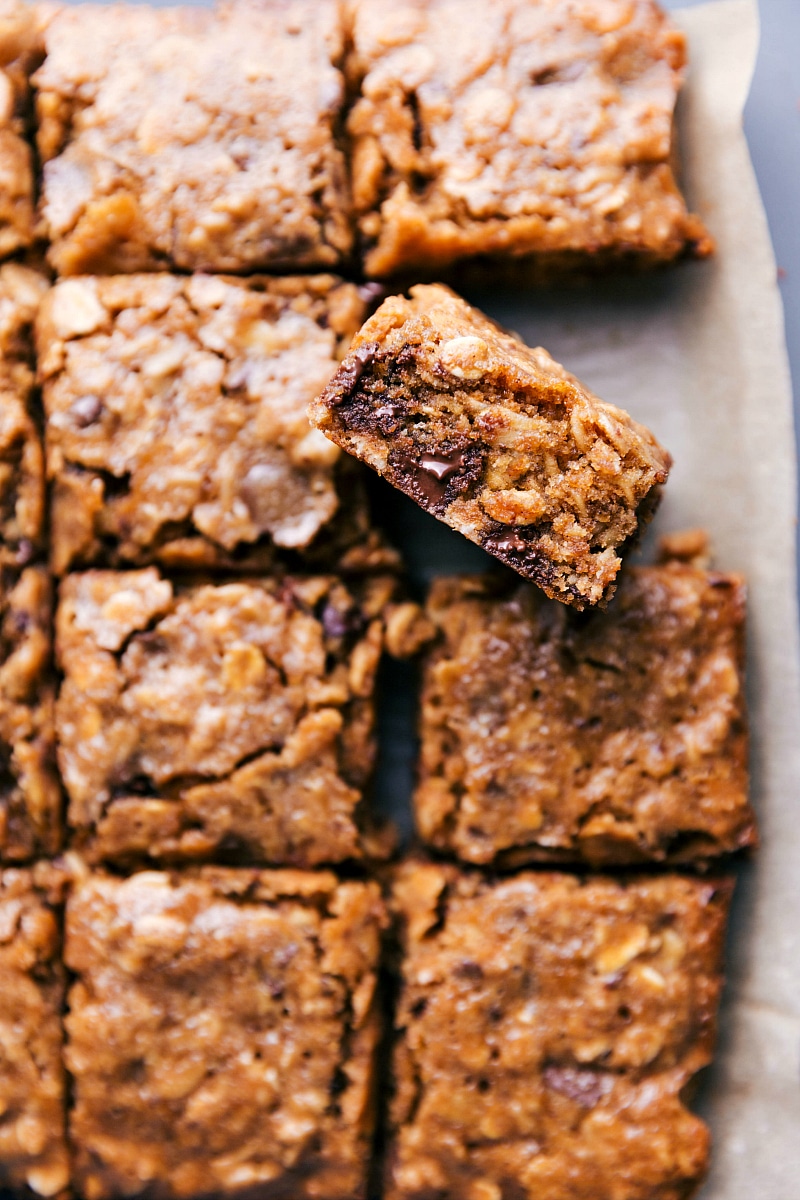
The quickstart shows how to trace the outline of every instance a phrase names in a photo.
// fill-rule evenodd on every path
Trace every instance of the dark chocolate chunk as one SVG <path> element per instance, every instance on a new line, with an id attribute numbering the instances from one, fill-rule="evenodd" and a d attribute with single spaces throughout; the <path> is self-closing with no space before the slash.
<path id="1" fill-rule="evenodd" d="M 102 413 L 103 405 L 99 397 L 92 395 L 83 395 L 76 399 L 70 406 L 69 412 L 75 426 L 82 429 L 96 423 Z"/>
<path id="2" fill-rule="evenodd" d="M 485 539 L 484 545 L 487 550 L 493 554 L 502 555 L 528 554 L 533 552 L 531 545 L 517 532 L 512 529 L 507 533 L 500 535 L 493 535 Z"/>
<path id="3" fill-rule="evenodd" d="M 471 960 L 464 960 L 456 965 L 453 972 L 456 977 L 478 983 L 483 979 L 484 973 L 483 969 L 479 963 Z"/>
<path id="4" fill-rule="evenodd" d="M 359 347 L 348 356 L 335 377 L 334 384 L 328 399 L 328 403 L 334 406 L 343 404 L 355 388 L 367 368 L 374 360 L 378 350 L 377 343 L 372 342 Z"/>
<path id="5" fill-rule="evenodd" d="M 16 563 L 21 566 L 25 566 L 31 562 L 35 554 L 35 549 L 33 543 L 27 538 L 22 537 L 18 542 L 15 557 Z"/>
<path id="6" fill-rule="evenodd" d="M 420 453 L 417 447 L 411 444 L 390 454 L 390 465 L 397 474 L 399 484 L 423 506 L 437 512 L 458 496 L 463 494 L 480 475 L 485 452 L 485 448 L 478 442 L 464 446 Z"/>
<path id="7" fill-rule="evenodd" d="M 561 1066 L 550 1065 L 544 1069 L 544 1081 L 549 1088 L 586 1108 L 593 1108 L 611 1088 L 611 1082 L 608 1078 L 593 1070 L 577 1068 L 569 1065 Z"/>
<path id="8" fill-rule="evenodd" d="M 344 610 L 327 603 L 321 617 L 324 632 L 327 636 L 333 638 L 343 637 L 349 634 L 360 632 L 364 626 L 364 617 L 356 605 Z"/>

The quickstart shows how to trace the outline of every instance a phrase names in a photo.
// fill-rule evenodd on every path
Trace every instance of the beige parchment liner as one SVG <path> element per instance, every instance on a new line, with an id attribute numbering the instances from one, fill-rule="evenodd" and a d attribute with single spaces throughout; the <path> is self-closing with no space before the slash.
<path id="1" fill-rule="evenodd" d="M 800 657 L 797 632 L 795 540 L 796 484 L 792 397 L 776 269 L 767 224 L 742 128 L 742 116 L 759 42 L 755 0 L 719 0 L 672 14 L 689 35 L 691 71 L 678 116 L 685 173 L 692 205 L 708 222 L 719 249 L 709 263 L 689 263 L 650 277 L 593 285 L 585 290 L 535 296 L 475 293 L 474 300 L 531 344 L 541 344 L 606 399 L 616 402 L 649 425 L 675 456 L 674 471 L 649 546 L 659 531 L 702 525 L 710 530 L 718 566 L 744 571 L 749 581 L 749 664 L 753 789 L 763 842 L 756 861 L 740 869 L 718 1057 L 701 1088 L 699 1106 L 714 1132 L 714 1164 L 702 1200 L 798 1200 L 800 1196 Z M 475 559 L 450 552 L 447 569 L 474 569 Z M 418 551 L 421 569 L 443 570 L 428 553 Z"/>

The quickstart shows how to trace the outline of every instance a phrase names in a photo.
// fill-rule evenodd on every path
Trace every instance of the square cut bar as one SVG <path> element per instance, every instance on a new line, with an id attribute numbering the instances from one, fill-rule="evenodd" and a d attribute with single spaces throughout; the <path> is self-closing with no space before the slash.
<path id="1" fill-rule="evenodd" d="M 395 584 L 390 577 L 374 577 L 351 589 L 332 577 L 175 586 L 151 568 L 130 572 L 91 572 L 69 576 L 62 582 L 57 617 L 57 656 L 64 678 L 57 703 L 58 757 L 69 800 L 68 817 L 74 844 L 92 861 L 103 860 L 126 866 L 143 861 L 204 861 L 311 866 L 378 853 L 381 842 L 369 821 L 363 793 L 373 766 L 374 682 L 384 636 L 384 614 Z"/>
<path id="2" fill-rule="evenodd" d="M 0 1192 L 5 1196 L 38 1197 L 67 1197 L 69 1167 L 65 1133 L 66 1088 L 62 1060 L 64 980 L 58 912 L 62 898 L 63 878 L 54 868 L 42 863 L 31 869 L 0 868 L 0 1114 Z"/>
<path id="3" fill-rule="evenodd" d="M 34 391 L 33 350 L 33 323 L 48 284 L 39 273 L 16 263 L 7 263 L 0 267 L 0 565 L 25 566 L 42 551 L 45 508 L 45 489 L 43 451 Z"/>
<path id="4" fill-rule="evenodd" d="M 35 238 L 34 177 L 32 151 L 27 139 L 31 117 L 32 102 L 30 83 L 31 72 L 40 64 L 43 52 L 39 15 L 34 7 L 19 0 L 0 0 L 0 259 L 32 246 Z"/>
<path id="5" fill-rule="evenodd" d="M 125 879 L 92 874 L 75 889 L 67 910 L 66 963 L 77 978 L 69 993 L 67 1065 L 74 1083 L 70 1124 L 76 1190 L 87 1200 L 142 1196 L 171 1200 L 178 1197 L 231 1196 L 349 1200 L 365 1196 L 373 1116 L 373 1079 L 380 1020 L 375 997 L 383 908 L 375 883 L 340 883 L 329 873 L 208 869 L 197 874 L 141 873 Z"/>
<path id="6" fill-rule="evenodd" d="M 612 596 L 622 555 L 654 511 L 672 461 L 650 432 L 622 411 L 594 396 L 541 349 L 529 349 L 440 284 L 412 287 L 409 299 L 392 296 L 361 328 L 337 373 L 309 410 L 312 424 L 440 519 L 543 588 L 551 596 L 579 608 L 607 601 Z"/>
<path id="7" fill-rule="evenodd" d="M 374 558 L 379 552 L 377 535 L 369 530 L 368 510 L 357 468 L 307 422 L 307 405 L 330 378 L 365 313 L 357 288 L 332 276 L 238 279 L 201 276 L 139 275 L 104 278 L 84 277 L 58 281 L 41 309 L 37 325 L 38 366 L 47 418 L 47 471 L 51 486 L 52 567 L 58 575 L 75 566 L 162 565 L 172 568 L 269 568 L 278 557 L 333 568 Z"/>
<path id="8" fill-rule="evenodd" d="M 41 212 L 50 243 L 49 262 L 60 275 L 177 269 L 243 272 L 266 268 L 326 268 L 348 257 L 352 242 L 349 193 L 344 157 L 335 137 L 345 90 L 341 70 L 343 36 L 335 0 L 234 0 L 211 11 L 189 7 L 168 9 L 118 5 L 111 20 L 106 7 L 94 5 L 59 9 L 45 30 L 46 58 L 36 75 L 39 154 L 44 164 Z"/>
<path id="9" fill-rule="evenodd" d="M 0 863 L 21 862 L 57 853 L 62 841 L 62 796 L 56 769 L 53 720 L 54 686 L 52 675 L 52 584 L 43 568 L 29 567 L 19 573 L 0 568 Z"/>
<path id="10" fill-rule="evenodd" d="M 747 739 L 744 676 L 745 587 L 739 576 L 706 571 L 683 562 L 628 569 L 610 610 L 582 618 L 544 600 L 539 591 L 508 576 L 436 580 L 431 591 L 427 613 L 441 634 L 426 663 L 421 716 L 421 758 L 414 804 L 419 832 L 427 842 L 470 862 L 585 861 L 595 864 L 694 861 L 756 844 L 755 818 L 748 802 Z"/>
<path id="11" fill-rule="evenodd" d="M 382 0 L 353 0 L 352 46 L 347 67 L 350 87 L 358 97 L 348 117 L 354 199 L 367 273 L 378 278 L 397 274 L 439 276 L 461 259 L 513 264 L 521 276 L 622 259 L 649 264 L 669 261 L 684 252 L 707 255 L 713 246 L 699 218 L 689 214 L 672 172 L 676 154 L 673 113 L 686 62 L 685 39 L 651 0 L 592 0 L 568 7 L 560 0 L 408 0 L 389 6 Z"/>
<path id="12" fill-rule="evenodd" d="M 628 881 L 533 872 L 495 881 L 450 867 L 413 864 L 400 871 L 394 895 L 403 933 L 402 985 L 397 1013 L 386 1200 L 421 1200 L 433 1197 L 485 1200 L 683 1200 L 697 1190 L 708 1168 L 708 1128 L 683 1105 L 684 1089 L 711 1059 L 720 991 L 722 948 L 732 881 L 709 881 L 669 874 Z"/>

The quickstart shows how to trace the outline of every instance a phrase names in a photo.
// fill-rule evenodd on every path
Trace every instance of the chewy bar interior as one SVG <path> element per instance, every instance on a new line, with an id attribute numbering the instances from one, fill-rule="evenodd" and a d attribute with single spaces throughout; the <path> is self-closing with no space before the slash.
<path id="1" fill-rule="evenodd" d="M 395 1024 L 394 1093 L 390 1112 L 385 1195 L 388 1200 L 441 1196 L 531 1200 L 681 1200 L 695 1194 L 708 1165 L 709 1135 L 706 1126 L 684 1106 L 685 1088 L 712 1055 L 720 990 L 722 945 L 731 889 L 730 880 L 701 880 L 669 874 L 628 881 L 539 873 L 492 881 L 451 867 L 414 865 L 401 871 L 393 894 L 405 940 L 401 990 Z"/>
<path id="2" fill-rule="evenodd" d="M 0 864 L 22 862 L 57 853 L 62 845 L 62 796 L 56 768 L 53 720 L 54 688 L 51 670 L 52 588 L 45 569 L 31 566 L 19 572 L 0 567 Z"/>
<path id="3" fill-rule="evenodd" d="M 117 1197 L 276 1196 L 312 1200 L 364 1200 L 369 1162 L 375 1056 L 381 1022 L 375 999 L 383 909 L 375 883 L 338 883 L 332 874 L 211 869 L 178 877 L 150 871 L 125 879 L 91 874 L 77 886 L 69 901 L 66 922 L 66 962 L 75 979 L 69 996 L 67 1064 L 73 1080 L 70 1126 L 76 1193 L 90 1200 L 113 1200 Z"/>
<path id="4" fill-rule="evenodd" d="M 594 0 L 570 6 L 559 0 L 406 0 L 390 5 L 383 0 L 353 0 L 352 50 L 348 58 L 349 83 L 357 97 L 348 117 L 354 200 L 367 275 L 382 277 L 402 273 L 437 277 L 460 259 L 516 261 L 524 275 L 541 269 L 622 258 L 651 263 L 667 261 L 687 251 L 703 256 L 712 246 L 699 218 L 689 214 L 672 171 L 676 147 L 672 115 L 685 68 L 685 39 L 652 0 Z"/>
<path id="5" fill-rule="evenodd" d="M 414 806 L 418 830 L 426 842 L 470 862 L 582 861 L 595 864 L 693 861 L 755 845 L 755 817 L 748 802 L 747 739 L 744 676 L 745 589 L 741 578 L 676 561 L 628 570 L 608 611 L 577 617 L 511 576 L 441 579 L 432 586 L 427 612 L 440 634 L 425 666 L 420 727 L 422 746 Z"/>
<path id="6" fill-rule="evenodd" d="M 440 284 L 412 287 L 410 297 L 390 297 L 362 327 L 337 373 L 309 410 L 312 424 L 434 515 L 543 588 L 547 594 L 577 608 L 606 602 L 613 593 L 622 555 L 654 512 L 671 465 L 670 456 L 647 430 L 622 411 L 596 398 L 542 349 L 529 349 Z"/>
<path id="7" fill-rule="evenodd" d="M 334 568 L 370 539 L 366 505 L 352 467 L 329 441 L 308 425 L 307 405 L 328 381 L 364 316 L 365 306 L 356 287 L 329 275 L 240 280 L 206 275 L 142 274 L 104 278 L 83 277 L 58 281 L 42 306 L 37 324 L 38 368 L 47 420 L 47 471 L 51 487 L 52 565 L 58 575 L 73 567 L 161 564 L 172 569 L 271 567 L 281 556 Z"/>
<path id="8" fill-rule="evenodd" d="M 213 9 L 118 6 L 112 15 L 101 5 L 64 6 L 51 17 L 45 31 L 46 59 L 33 78 L 37 93 L 37 146 L 43 165 L 41 212 L 50 246 L 48 260 L 59 275 L 177 269 L 246 272 L 267 268 L 326 268 L 349 257 L 352 240 L 346 165 L 336 134 L 345 92 L 341 64 L 344 36 L 336 0 L 276 0 L 265 4 L 236 0 Z"/>
<path id="9" fill-rule="evenodd" d="M 43 863 L 32 869 L 0 868 L 0 1115 L 0 1193 L 4 1196 L 60 1198 L 66 1200 L 70 1176 L 65 1130 L 66 1087 L 62 1058 L 62 1012 L 65 985 L 58 914 L 64 884 L 58 873 Z"/>
<path id="10" fill-rule="evenodd" d="M 310 867 L 379 853 L 380 837 L 370 824 L 363 795 L 374 762 L 374 681 L 384 637 L 383 612 L 394 590 L 394 578 L 378 575 L 351 589 L 330 576 L 176 586 L 148 568 L 129 572 L 97 571 L 71 575 L 62 582 L 56 621 L 57 658 L 64 677 L 57 704 L 58 751 L 74 845 L 91 860 L 130 866 L 140 862 L 220 861 Z"/>
<path id="11" fill-rule="evenodd" d="M 45 487 L 43 453 L 34 390 L 34 371 L 33 324 L 47 287 L 46 279 L 37 272 L 17 263 L 6 263 L 0 267 L 0 566 L 25 566 L 42 553 L 45 518 Z M 2 26 L 2 12 L 0 8 L 0 30 Z"/>
<path id="12" fill-rule="evenodd" d="M 3 0 L 0 4 L 0 259 L 32 246 L 36 236 L 35 226 L 33 157 L 28 137 L 32 103 L 30 83 L 31 72 L 41 60 L 42 52 L 40 22 L 37 8 L 20 0 Z"/>

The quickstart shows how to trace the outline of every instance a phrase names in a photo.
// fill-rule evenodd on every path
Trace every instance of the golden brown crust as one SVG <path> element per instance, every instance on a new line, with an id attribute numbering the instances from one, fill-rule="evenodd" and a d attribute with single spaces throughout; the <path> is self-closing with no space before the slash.
<path id="1" fill-rule="evenodd" d="M 399 870 L 392 901 L 400 919 L 405 954 L 396 1024 L 395 1079 L 386 1195 L 392 1200 L 422 1200 L 434 1196 L 527 1200 L 682 1200 L 694 1194 L 707 1168 L 709 1140 L 707 1128 L 683 1106 L 682 1090 L 711 1058 L 721 984 L 721 956 L 732 882 L 666 875 L 626 881 L 540 873 L 493 881 L 449 867 L 410 862 Z"/>
<path id="2" fill-rule="evenodd" d="M 66 963 L 76 976 L 69 998 L 67 1063 L 75 1084 L 70 1122 L 76 1187 L 87 1200 L 109 1200 L 120 1195 L 169 1198 L 227 1194 L 350 1200 L 364 1196 L 373 1113 L 371 1104 L 375 1050 L 381 1027 L 375 997 L 383 908 L 375 883 L 338 883 L 332 874 L 211 869 L 173 876 L 149 871 L 124 880 L 92 874 L 76 887 L 67 909 Z"/>
<path id="3" fill-rule="evenodd" d="M 378 575 L 349 588 L 332 576 L 174 586 L 150 568 L 131 572 L 94 571 L 70 576 L 62 582 L 56 628 L 57 656 L 64 678 L 57 705 L 59 763 L 70 802 L 68 816 L 76 841 L 90 859 L 118 863 L 208 861 L 269 863 L 308 866 L 366 856 L 372 851 L 372 833 L 363 795 L 374 761 L 374 681 L 384 637 L 384 607 L 394 597 L 395 579 Z"/>
<path id="4" fill-rule="evenodd" d="M 339 370 L 308 411 L 312 424 L 436 516 L 543 588 L 548 595 L 579 608 L 608 601 L 613 593 L 622 555 L 653 513 L 672 461 L 650 432 L 619 409 L 598 399 L 540 348 L 529 349 L 440 284 L 412 287 L 409 300 L 399 296 L 387 299 L 359 331 Z"/>
<path id="5" fill-rule="evenodd" d="M 52 564 L 57 575 L 73 567 L 161 564 L 171 569 L 219 567 L 264 570 L 282 558 L 296 562 L 307 554 L 316 567 L 335 568 L 345 553 L 369 542 L 366 507 L 358 482 L 333 445 L 307 424 L 306 405 L 326 383 L 363 318 L 366 306 L 356 287 L 331 276 L 237 279 L 163 274 L 68 279 L 54 285 L 37 320 L 37 348 L 47 423 L 47 472 L 51 482 Z"/>
<path id="6" fill-rule="evenodd" d="M 467 0 L 407 0 L 391 6 L 380 0 L 350 0 L 353 42 L 347 65 L 350 87 L 358 96 L 348 118 L 354 197 L 367 273 L 379 278 L 404 273 L 435 279 L 460 260 L 473 258 L 530 264 L 530 269 L 621 258 L 657 264 L 687 251 L 709 254 L 712 244 L 700 220 L 688 213 L 673 174 L 674 145 L 673 112 L 685 65 L 685 39 L 652 0 L 594 0 L 566 7 L 563 0 Z"/>
<path id="7" fill-rule="evenodd" d="M 47 57 L 34 79 L 37 90 L 38 146 L 44 167 L 41 213 L 51 245 L 48 259 L 60 275 L 158 270 L 171 265 L 182 269 L 242 272 L 268 268 L 326 268 L 348 258 L 352 241 L 345 162 L 334 135 L 343 99 L 342 35 L 336 0 L 274 0 L 266 5 L 243 1 L 223 4 L 213 11 L 189 7 L 166 9 L 118 5 L 110 20 L 107 8 L 90 5 L 60 8 L 49 22 L 45 35 Z"/>
<path id="8" fill-rule="evenodd" d="M 53 717 L 54 691 L 51 656 L 52 584 L 43 568 L 30 567 L 17 574 L 5 568 L 0 574 L 0 785 L 0 862 L 21 862 L 59 852 L 62 837 L 62 796 L 55 764 Z"/>
<path id="9" fill-rule="evenodd" d="M 57 912 L 63 889 L 63 877 L 44 863 L 32 870 L 0 869 L 0 1114 L 0 1190 L 5 1194 L 47 1197 L 66 1197 L 69 1181 L 69 1167 L 65 1133 L 66 1088 L 62 1060 L 62 1012 L 65 983 Z"/>
<path id="10" fill-rule="evenodd" d="M 422 749 L 414 812 L 422 838 L 471 862 L 586 861 L 594 864 L 697 860 L 756 844 L 754 815 L 748 802 L 747 743 L 744 673 L 745 588 L 741 578 L 676 563 L 628 569 L 609 611 L 578 619 L 511 577 L 443 579 L 434 584 L 426 611 L 441 634 L 425 669 L 421 725 Z"/>

